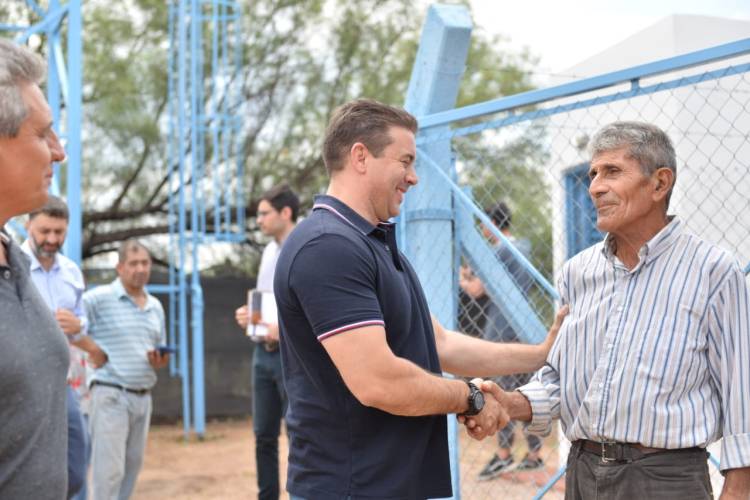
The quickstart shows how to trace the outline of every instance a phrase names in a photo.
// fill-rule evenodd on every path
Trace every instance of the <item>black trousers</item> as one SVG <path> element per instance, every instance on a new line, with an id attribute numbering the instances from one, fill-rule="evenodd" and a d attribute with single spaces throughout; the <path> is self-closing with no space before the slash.
<path id="1" fill-rule="evenodd" d="M 701 449 L 665 451 L 647 455 L 637 460 L 627 461 L 604 462 L 600 456 L 582 449 L 575 443 L 571 449 L 567 464 L 565 500 L 648 500 L 652 499 L 665 500 L 704 500 L 713 499 L 707 461 L 708 453 Z"/>

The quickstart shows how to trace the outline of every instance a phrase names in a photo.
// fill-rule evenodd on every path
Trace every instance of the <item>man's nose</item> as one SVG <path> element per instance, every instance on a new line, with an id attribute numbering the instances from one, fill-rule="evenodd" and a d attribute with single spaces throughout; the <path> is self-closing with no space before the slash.
<path id="1" fill-rule="evenodd" d="M 416 171 L 415 164 L 413 163 L 407 171 L 406 180 L 407 183 L 413 186 L 417 184 L 419 180 Z"/>
<path id="2" fill-rule="evenodd" d="M 48 140 L 48 144 L 51 154 L 51 158 L 53 162 L 60 162 L 64 161 L 66 156 L 63 148 L 57 136 L 54 131 L 50 131 L 50 136 Z"/>
<path id="3" fill-rule="evenodd" d="M 596 199 L 607 191 L 606 183 L 602 182 L 598 177 L 594 177 L 591 181 L 588 190 L 591 198 Z"/>

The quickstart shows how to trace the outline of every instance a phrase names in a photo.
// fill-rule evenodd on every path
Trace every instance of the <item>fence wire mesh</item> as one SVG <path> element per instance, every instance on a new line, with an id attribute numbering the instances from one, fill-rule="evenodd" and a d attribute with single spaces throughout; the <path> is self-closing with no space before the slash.
<path id="1" fill-rule="evenodd" d="M 690 231 L 734 253 L 744 269 L 750 262 L 750 115 L 750 76 L 746 56 L 734 60 L 666 74 L 639 82 L 539 104 L 533 109 L 510 110 L 481 122 L 456 124 L 450 133 L 456 183 L 507 237 L 507 241 L 498 240 L 479 219 L 455 201 L 454 276 L 430 275 L 426 280 L 444 280 L 454 291 L 458 329 L 469 335 L 501 342 L 527 342 L 533 339 L 522 329 L 523 319 L 509 318 L 507 312 L 528 304 L 533 313 L 529 321 L 538 321 L 546 329 L 553 317 L 556 304 L 551 292 L 530 274 L 525 264 L 507 249 L 511 243 L 551 284 L 564 261 L 602 238 L 595 226 L 595 214 L 588 193 L 588 141 L 599 128 L 616 120 L 648 121 L 665 130 L 674 142 L 678 162 L 677 177 L 669 212 L 681 218 Z M 534 498 L 564 464 L 568 446 L 559 429 L 543 440 L 526 436 L 519 425 L 482 442 L 473 441 L 458 431 L 462 499 Z M 410 243 L 421 247 L 410 254 L 426 253 L 428 259 L 438 258 L 434 253 L 451 248 L 438 242 L 435 234 L 426 233 Z M 517 302 L 511 301 L 489 281 L 499 273 L 515 285 Z M 528 380 L 528 373 L 496 379 L 503 388 L 514 389 Z M 471 238 L 481 237 L 491 245 L 493 252 L 473 252 Z M 714 464 L 710 468 L 715 493 L 720 492 L 722 478 Z M 563 498 L 564 478 L 543 498 Z M 434 197 L 445 194 L 425 191 L 418 196 Z M 708 449 L 718 458 L 719 447 L 715 444 Z M 430 147 L 423 138 L 422 147 Z"/>

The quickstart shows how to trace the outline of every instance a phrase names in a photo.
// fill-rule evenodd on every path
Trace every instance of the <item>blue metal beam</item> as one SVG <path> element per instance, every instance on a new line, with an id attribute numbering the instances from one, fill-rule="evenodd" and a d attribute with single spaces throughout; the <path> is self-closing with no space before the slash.
<path id="1" fill-rule="evenodd" d="M 196 432 L 201 438 L 205 431 L 205 404 L 203 362 L 203 341 L 202 318 L 203 311 L 202 294 L 199 277 L 199 261 L 198 250 L 200 243 L 199 210 L 194 209 L 202 205 L 202 198 L 198 183 L 202 173 L 204 156 L 203 151 L 203 137 L 199 130 L 203 105 L 202 92 L 203 83 L 202 62 L 202 24 L 195 18 L 201 11 L 200 0 L 191 0 L 190 43 L 191 125 L 191 151 L 190 166 L 192 170 L 191 181 L 192 206 L 190 227 L 191 231 L 192 270 L 191 277 L 192 320 L 192 355 L 193 395 L 193 418 Z"/>
<path id="2" fill-rule="evenodd" d="M 18 43 L 26 43 L 31 35 L 57 30 L 56 29 L 63 18 L 68 12 L 69 3 L 65 5 L 52 9 L 46 13 L 45 17 L 39 22 L 25 29 L 24 32 L 16 36 L 15 41 Z"/>
<path id="3" fill-rule="evenodd" d="M 64 102 L 68 102 L 69 96 L 69 90 L 68 92 L 69 82 L 65 61 L 60 43 L 59 42 L 59 37 L 55 37 L 54 40 L 50 39 L 50 46 L 51 54 L 55 61 L 57 76 L 60 86 L 60 92 Z M 80 32 L 77 37 L 80 38 Z M 70 6 L 71 1 L 68 5 L 70 9 Z M 69 18 L 69 25 L 71 20 Z"/>
<path id="4" fill-rule="evenodd" d="M 167 294 L 173 292 L 178 288 L 174 285 L 168 284 L 150 284 L 146 286 L 149 293 L 156 294 Z"/>
<path id="5" fill-rule="evenodd" d="M 182 378 L 183 416 L 184 436 L 188 437 L 191 426 L 190 384 L 188 365 L 188 335 L 186 262 L 187 264 L 187 240 L 186 235 L 187 223 L 185 191 L 187 152 L 185 137 L 188 130 L 188 125 L 185 107 L 188 102 L 188 79 L 187 54 L 189 49 L 188 44 L 188 23 L 187 0 L 178 0 L 177 29 L 177 73 L 178 77 L 177 88 L 178 110 L 177 123 L 178 164 L 179 166 L 178 181 L 180 188 L 178 194 L 178 238 L 179 256 L 178 279 L 179 292 L 178 297 L 179 362 Z"/>
<path id="6" fill-rule="evenodd" d="M 397 227 L 399 244 L 403 252 L 408 256 L 423 284 L 426 297 L 432 312 L 446 328 L 454 329 L 457 316 L 457 276 L 454 270 L 457 244 L 453 234 L 453 217 L 450 211 L 440 212 L 452 204 L 451 191 L 433 175 L 422 175 L 425 166 L 418 157 L 416 167 L 422 180 L 405 199 Z M 427 12 L 417 55 L 406 96 L 404 107 L 416 116 L 454 108 L 469 49 L 472 26 L 471 15 L 466 7 L 457 5 L 432 5 Z M 449 443 L 453 497 L 460 498 L 460 476 L 458 462 L 457 428 L 455 419 L 449 418 Z M 450 139 L 427 147 L 429 153 L 440 159 L 441 172 L 454 172 Z M 433 214 L 431 218 L 417 218 L 415 214 Z M 442 280 L 428 279 L 436 275 L 451 278 Z M 433 217 L 442 213 L 444 218 Z"/>
<path id="7" fill-rule="evenodd" d="M 694 66 L 722 60 L 750 53 L 750 37 L 742 40 L 665 59 L 606 74 L 540 90 L 535 90 L 442 112 L 419 116 L 420 128 L 425 129 L 433 127 L 448 125 L 455 122 L 542 103 L 553 99 L 575 95 L 677 70 L 687 69 Z"/>
<path id="8" fill-rule="evenodd" d="M 51 112 L 53 123 L 53 128 L 60 137 L 67 134 L 67 127 L 61 121 L 61 114 L 64 106 L 62 101 L 60 89 L 64 85 L 68 84 L 61 80 L 58 68 L 58 60 L 55 56 L 53 48 L 58 41 L 61 35 L 59 31 L 59 24 L 53 24 L 46 33 L 48 45 L 47 62 L 47 100 Z M 51 193 L 57 196 L 60 194 L 60 165 L 56 163 L 53 166 L 53 177 L 50 189 Z M 59 9 L 59 0 L 50 0 L 49 5 L 49 11 L 55 11 Z M 64 246 L 63 250 L 66 255 L 69 243 Z M 63 146 L 67 152 L 67 140 L 64 141 Z"/>
<path id="9" fill-rule="evenodd" d="M 21 32 L 26 30 L 30 28 L 28 26 L 12 25 L 8 24 L 0 23 L 0 31 L 21 31 Z"/>
<path id="10" fill-rule="evenodd" d="M 170 346 L 179 343 L 177 335 L 177 311 L 178 307 L 177 298 L 179 291 L 177 284 L 177 270 L 175 261 L 178 254 L 176 223 L 176 204 L 173 186 L 174 182 L 176 164 L 174 151 L 176 130 L 175 73 L 175 54 L 176 50 L 175 23 L 177 12 L 174 2 L 169 2 L 168 7 L 168 38 L 169 42 L 167 80 L 167 98 L 169 119 L 167 123 L 167 142 L 166 146 L 167 166 L 168 215 L 169 241 L 169 255 L 168 278 L 170 288 L 169 297 L 169 314 L 168 337 Z M 169 362 L 170 376 L 177 375 L 179 356 L 171 356 Z"/>
<path id="11" fill-rule="evenodd" d="M 512 114 L 496 120 L 492 120 L 474 125 L 452 129 L 444 127 L 429 129 L 416 140 L 418 146 L 453 138 L 475 134 L 484 130 L 497 129 L 524 122 L 537 120 L 555 115 L 566 113 L 579 109 L 589 108 L 614 102 L 688 86 L 693 86 L 703 82 L 709 81 L 750 72 L 750 63 L 746 63 L 710 71 L 695 75 L 681 77 L 674 80 L 661 82 L 646 86 L 634 86 L 628 90 L 606 95 L 599 95 L 595 97 L 542 109 L 535 110 L 519 114 Z"/>
<path id="12" fill-rule="evenodd" d="M 546 335 L 546 329 L 507 269 L 499 262 L 496 252 L 475 226 L 470 209 L 460 202 L 456 208 L 459 215 L 460 221 L 457 225 L 459 229 L 457 236 L 461 242 L 464 253 L 470 263 L 472 270 L 477 273 L 493 303 L 498 307 L 523 342 L 535 344 L 543 341 Z M 504 245 L 521 255 L 510 242 L 505 242 Z"/>
<path id="13" fill-rule="evenodd" d="M 8 224 L 11 230 L 19 235 L 24 239 L 28 238 L 27 232 L 23 224 L 22 224 L 15 218 L 13 218 L 8 221 Z"/>
<path id="14" fill-rule="evenodd" d="M 67 142 L 66 146 L 67 160 L 67 177 L 66 181 L 67 201 L 70 214 L 70 222 L 66 241 L 65 252 L 67 256 L 80 265 L 81 261 L 82 235 L 82 198 L 81 194 L 82 176 L 82 148 L 81 125 L 83 121 L 82 87 L 83 74 L 82 25 L 81 0 L 69 0 L 67 5 L 68 9 L 68 29 L 67 50 L 68 60 L 67 83 L 61 87 L 67 95 L 65 100 L 66 110 L 66 126 Z M 59 74 L 65 75 L 64 63 L 60 54 L 58 66 Z"/>
<path id="15" fill-rule="evenodd" d="M 566 465 L 561 466 L 553 477 L 549 479 L 547 483 L 537 492 L 533 498 L 533 500 L 541 500 L 543 497 L 566 472 Z"/>

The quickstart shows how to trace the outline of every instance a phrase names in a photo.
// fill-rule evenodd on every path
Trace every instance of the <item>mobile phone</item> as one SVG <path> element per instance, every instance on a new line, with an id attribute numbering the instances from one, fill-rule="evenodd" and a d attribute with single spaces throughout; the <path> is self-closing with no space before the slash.
<path id="1" fill-rule="evenodd" d="M 163 356 L 167 354 L 173 354 L 177 352 L 177 349 L 166 345 L 159 345 L 161 346 L 156 346 L 156 350 L 158 351 L 161 356 Z"/>

